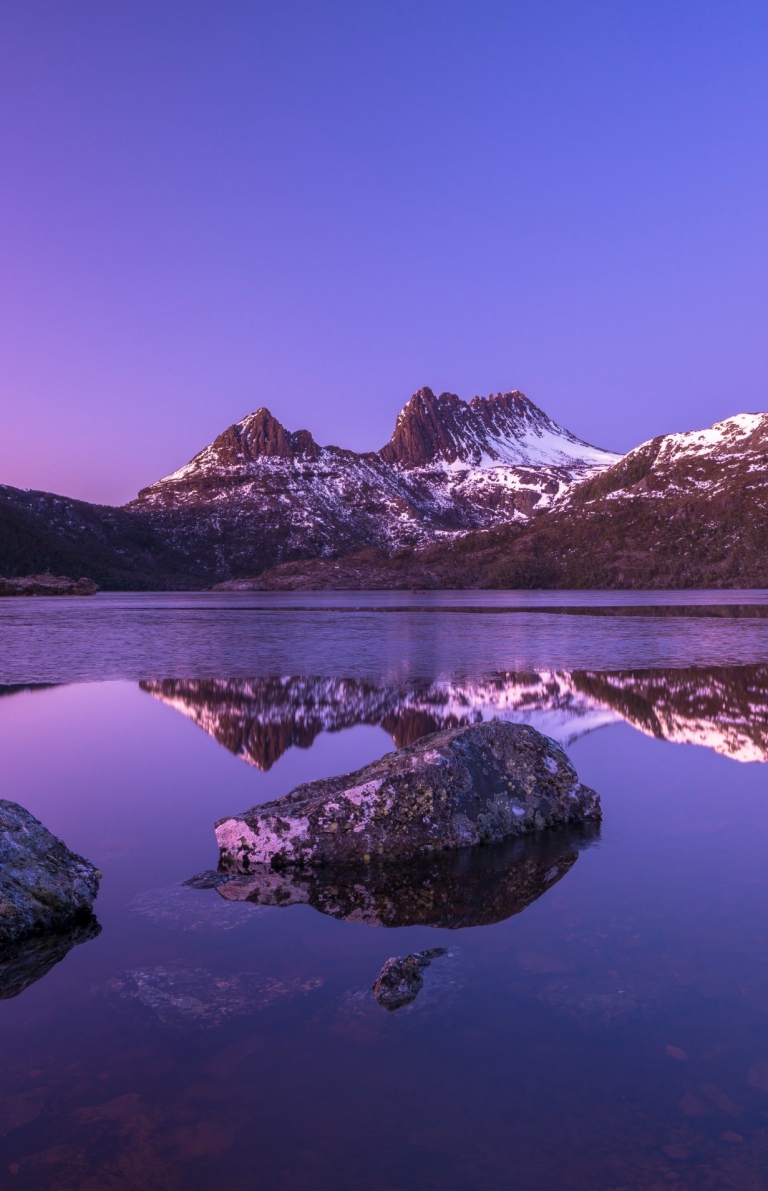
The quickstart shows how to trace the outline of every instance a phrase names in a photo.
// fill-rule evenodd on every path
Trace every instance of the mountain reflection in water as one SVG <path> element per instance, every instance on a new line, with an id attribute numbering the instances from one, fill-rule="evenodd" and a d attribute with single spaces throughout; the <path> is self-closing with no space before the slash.
<path id="1" fill-rule="evenodd" d="M 532 837 L 505 841 L 501 844 L 432 854 L 406 863 L 351 866 L 325 866 L 315 869 L 277 870 L 265 865 L 216 885 L 217 892 L 228 901 L 283 907 L 305 903 L 334 918 L 373 926 L 400 927 L 421 925 L 452 929 L 492 925 L 523 911 L 571 870 L 581 851 L 599 838 L 599 826 L 585 823 L 579 827 L 541 832 Z M 192 884 L 204 883 L 198 878 L 192 878 Z"/>
<path id="2" fill-rule="evenodd" d="M 360 724 L 380 726 L 390 734 L 396 747 L 407 746 L 428 733 L 496 718 L 528 723 L 565 745 L 610 723 L 625 722 L 655 738 L 704 746 L 733 759 L 748 762 L 768 760 L 768 665 L 730 667 L 609 671 L 573 670 L 495 673 L 479 679 L 386 684 L 363 680 L 299 676 L 232 680 L 153 680 L 140 682 L 140 688 L 189 717 L 229 751 L 265 772 L 291 747 L 309 748 L 320 733 L 337 731 Z"/>

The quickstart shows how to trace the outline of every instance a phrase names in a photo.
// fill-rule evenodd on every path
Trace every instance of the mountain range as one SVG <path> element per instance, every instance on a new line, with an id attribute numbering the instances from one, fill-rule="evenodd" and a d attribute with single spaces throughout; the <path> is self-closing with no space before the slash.
<path id="1" fill-rule="evenodd" d="M 0 485 L 0 573 L 11 576 L 48 570 L 89 577 L 112 589 L 343 587 L 659 587 L 768 585 L 768 562 L 765 558 L 768 461 L 768 414 L 739 414 L 706 430 L 657 437 L 623 456 L 589 444 L 560 426 L 519 391 L 464 401 L 455 394 L 419 390 L 399 413 L 391 439 L 380 451 L 363 453 L 317 444 L 309 430 L 289 431 L 264 407 L 228 428 L 183 467 L 139 492 L 137 498 L 119 509 Z"/>

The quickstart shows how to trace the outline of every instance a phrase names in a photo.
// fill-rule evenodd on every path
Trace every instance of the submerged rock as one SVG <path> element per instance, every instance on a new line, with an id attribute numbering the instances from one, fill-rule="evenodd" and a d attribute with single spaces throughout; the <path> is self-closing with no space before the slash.
<path id="1" fill-rule="evenodd" d="M 321 977 L 302 977 L 284 980 L 248 972 L 212 971 L 206 968 L 173 964 L 129 971 L 108 983 L 108 991 L 128 1000 L 135 1000 L 151 1011 L 166 1025 L 194 1025 L 200 1027 L 218 1027 L 231 1018 L 251 1015 L 256 1012 L 310 993 L 324 984 Z"/>
<path id="2" fill-rule="evenodd" d="M 283 797 L 215 824 L 223 869 L 248 872 L 255 863 L 281 866 L 368 862 L 373 858 L 404 859 L 435 851 L 497 841 L 551 826 L 601 819 L 599 795 L 582 784 L 560 745 L 529 726 L 496 721 L 434 733 L 353 773 L 303 784 Z"/>
<path id="3" fill-rule="evenodd" d="M 101 875 L 89 861 L 71 851 L 27 810 L 14 802 L 0 799 L 0 948 L 27 936 L 66 930 L 76 922 L 90 919 L 93 901 L 97 894 Z"/>
<path id="4" fill-rule="evenodd" d="M 387 960 L 372 987 L 375 998 L 384 1008 L 393 1011 L 413 1001 L 421 990 L 424 983 L 421 969 L 428 967 L 434 959 L 446 954 L 447 948 L 435 948 L 413 953 L 404 958 L 394 957 Z"/>
<path id="5" fill-rule="evenodd" d="M 67 931 L 28 936 L 15 943 L 0 949 L 0 999 L 8 999 L 16 996 L 43 977 L 68 954 L 73 947 L 97 937 L 102 929 L 95 917 L 91 917 L 77 922 Z"/>
<path id="6" fill-rule="evenodd" d="M 598 837 L 599 827 L 592 823 L 574 827 L 556 829 L 483 847 L 439 852 L 400 862 L 276 869 L 268 865 L 257 865 L 247 874 L 201 874 L 192 880 L 196 889 L 213 888 L 226 901 L 278 907 L 305 904 L 338 919 L 385 927 L 424 925 L 453 929 L 493 924 L 523 911 L 571 870 L 580 852 Z"/>

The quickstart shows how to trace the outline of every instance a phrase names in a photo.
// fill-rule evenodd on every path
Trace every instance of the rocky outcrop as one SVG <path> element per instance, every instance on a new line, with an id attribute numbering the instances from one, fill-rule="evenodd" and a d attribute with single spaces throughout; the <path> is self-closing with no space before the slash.
<path id="1" fill-rule="evenodd" d="M 526 725 L 492 722 L 431 735 L 352 774 L 306 783 L 283 797 L 215 824 L 222 868 L 246 872 L 253 864 L 280 866 L 368 862 L 373 858 L 404 859 L 432 852 L 501 840 L 551 826 L 601 818 L 599 795 L 581 783 L 560 745 Z"/>
<path id="2" fill-rule="evenodd" d="M 71 851 L 27 810 L 14 802 L 0 800 L 0 948 L 32 935 L 65 931 L 78 922 L 90 919 L 101 875 L 89 861 Z"/>
<path id="3" fill-rule="evenodd" d="M 88 578 L 72 579 L 66 576 L 57 576 L 47 573 L 14 578 L 0 578 L 0 596 L 93 596 L 98 590 L 98 585 Z"/>
<path id="4" fill-rule="evenodd" d="M 447 948 L 434 948 L 410 954 L 404 958 L 392 957 L 386 961 L 372 987 L 373 994 L 380 1005 L 390 1011 L 394 1011 L 413 1001 L 423 987 L 422 969 L 430 966 L 433 961 L 446 953 Z"/>
<path id="5" fill-rule="evenodd" d="M 380 927 L 432 926 L 451 930 L 491 925 L 524 911 L 570 871 L 582 850 L 599 838 L 599 824 L 585 823 L 578 826 L 539 832 L 482 847 L 436 852 L 403 862 L 274 869 L 268 865 L 255 865 L 248 874 L 200 873 L 186 883 L 195 889 L 215 889 L 224 901 L 285 908 L 305 904 L 336 919 Z"/>

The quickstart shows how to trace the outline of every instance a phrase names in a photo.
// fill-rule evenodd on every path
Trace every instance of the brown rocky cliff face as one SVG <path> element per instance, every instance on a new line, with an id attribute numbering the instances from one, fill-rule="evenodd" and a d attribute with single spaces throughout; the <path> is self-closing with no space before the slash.
<path id="1" fill-rule="evenodd" d="M 437 398 L 430 388 L 426 387 L 421 389 L 413 396 L 400 413 L 391 440 L 378 454 L 386 463 L 398 463 L 407 467 L 423 466 L 440 457 L 451 462 L 464 457 L 461 453 L 461 440 L 466 431 L 469 411 L 469 406 L 456 395 L 445 392 Z"/>
<path id="2" fill-rule="evenodd" d="M 421 388 L 400 412 L 391 441 L 378 454 L 385 462 L 410 468 L 427 465 L 439 459 L 452 464 L 457 461 L 465 462 L 468 466 L 478 465 L 484 453 L 494 459 L 499 457 L 499 442 L 513 442 L 532 427 L 543 428 L 551 424 L 545 414 L 519 391 L 493 394 L 486 398 L 476 396 L 469 403 L 448 391 L 437 396 L 428 388 Z"/>
<path id="3" fill-rule="evenodd" d="M 530 419 L 539 411 L 532 401 L 519 390 L 491 395 L 487 399 L 476 396 L 469 402 L 469 407 L 475 417 L 479 419 L 487 429 L 498 436 L 502 436 L 509 431 L 510 424 L 519 424 Z"/>

